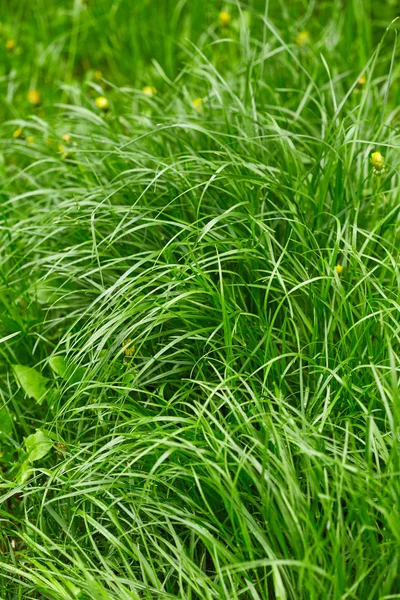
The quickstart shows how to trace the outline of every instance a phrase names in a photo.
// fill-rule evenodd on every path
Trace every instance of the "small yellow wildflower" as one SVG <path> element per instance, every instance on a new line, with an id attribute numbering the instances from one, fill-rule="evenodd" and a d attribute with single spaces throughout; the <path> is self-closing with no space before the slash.
<path id="1" fill-rule="evenodd" d="M 27 98 L 28 100 L 31 104 L 36 106 L 40 104 L 41 102 L 41 98 L 40 93 L 36 90 L 30 90 L 28 93 Z"/>
<path id="2" fill-rule="evenodd" d="M 226 11 L 222 11 L 219 13 L 218 22 L 220 27 L 228 27 L 229 24 L 231 19 L 231 15 L 227 12 Z"/>
<path id="3" fill-rule="evenodd" d="M 371 156 L 370 161 L 376 171 L 381 171 L 384 165 L 384 160 L 385 162 L 384 156 L 378 151 L 377 151 L 371 154 Z"/>
<path id="4" fill-rule="evenodd" d="M 13 132 L 13 137 L 15 138 L 19 138 L 23 136 L 23 129 L 20 127 Z"/>
<path id="5" fill-rule="evenodd" d="M 145 86 L 142 91 L 146 96 L 151 97 L 152 97 L 157 94 L 157 91 L 155 87 L 151 86 Z"/>
<path id="6" fill-rule="evenodd" d="M 194 108 L 195 108 L 196 112 L 201 113 L 203 108 L 203 103 L 201 98 L 199 97 L 195 99 L 194 99 L 192 103 Z"/>
<path id="7" fill-rule="evenodd" d="M 11 52 L 15 50 L 16 46 L 16 44 L 15 40 L 11 39 L 9 39 L 8 41 L 7 39 L 5 46 L 7 50 Z"/>
<path id="8" fill-rule="evenodd" d="M 96 70 L 94 73 L 94 77 L 96 81 L 101 81 L 102 79 L 102 72 L 100 70 Z"/>
<path id="9" fill-rule="evenodd" d="M 26 142 L 31 145 L 32 143 L 33 145 L 35 141 L 35 137 L 33 136 L 29 136 L 26 138 Z"/>
<path id="10" fill-rule="evenodd" d="M 70 144 L 72 140 L 72 138 L 71 134 L 67 133 L 62 136 L 62 139 L 65 143 Z"/>
<path id="11" fill-rule="evenodd" d="M 335 272 L 340 276 L 342 274 L 343 270 L 343 266 L 341 264 L 337 264 L 335 267 Z"/>
<path id="12" fill-rule="evenodd" d="M 95 103 L 98 108 L 104 111 L 107 111 L 109 108 L 109 103 L 106 97 L 102 96 L 100 96 L 95 99 Z"/>
<path id="13" fill-rule="evenodd" d="M 363 87 L 366 83 L 367 82 L 366 75 L 363 73 L 360 77 L 357 83 L 357 84 L 359 87 Z"/>
<path id="14" fill-rule="evenodd" d="M 66 159 L 70 157 L 70 153 L 65 149 L 64 145 L 60 144 L 59 146 L 58 144 L 58 151 L 62 154 L 62 158 Z"/>
<path id="15" fill-rule="evenodd" d="M 134 355 L 135 347 L 133 346 L 128 347 L 130 348 L 125 347 L 129 345 L 133 342 L 132 341 L 131 339 L 127 339 L 122 342 L 122 343 L 124 355 L 128 357 L 132 357 Z"/>
<path id="16" fill-rule="evenodd" d="M 307 31 L 303 31 L 299 33 L 296 38 L 296 44 L 301 47 L 304 46 L 308 45 L 310 42 L 310 37 Z"/>

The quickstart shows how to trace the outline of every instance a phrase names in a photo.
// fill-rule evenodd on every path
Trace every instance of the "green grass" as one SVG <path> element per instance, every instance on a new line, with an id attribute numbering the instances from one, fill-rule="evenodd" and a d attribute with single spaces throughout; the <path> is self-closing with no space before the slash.
<path id="1" fill-rule="evenodd" d="M 168 599 L 191 600 L 385 600 L 400 598 L 400 329 L 399 210 L 400 74 L 396 2 L 261 1 L 216 3 L 210 0 L 141 2 L 96 0 L 8 2 L 2 4 L 0 95 L 1 254 L 0 259 L 0 599 L 105 600 Z M 369 159 L 375 150 L 385 155 L 385 169 L 376 172 Z M 32 107 L 26 99 L 29 89 L 39 90 L 42 104 Z M 227 28 L 217 24 L 221 9 L 232 15 Z M 110 110 L 96 108 L 96 97 L 106 96 Z M 296 37 L 307 30 L 310 43 L 298 47 Z M 158 92 L 149 98 L 142 87 L 153 86 Z"/>

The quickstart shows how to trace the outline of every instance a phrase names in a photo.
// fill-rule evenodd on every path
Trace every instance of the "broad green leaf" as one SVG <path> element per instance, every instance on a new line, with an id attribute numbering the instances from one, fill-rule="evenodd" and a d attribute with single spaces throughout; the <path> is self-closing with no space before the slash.
<path id="1" fill-rule="evenodd" d="M 54 442 L 56 442 L 59 440 L 59 436 L 55 433 L 44 429 L 39 430 L 48 438 Z"/>
<path id="2" fill-rule="evenodd" d="M 128 385 L 132 383 L 135 379 L 137 376 L 138 375 L 134 372 L 125 372 L 123 375 L 122 380 L 123 384 Z"/>
<path id="3" fill-rule="evenodd" d="M 66 359 L 62 356 L 52 356 L 54 357 L 50 357 L 48 362 L 50 366 L 56 374 L 63 378 L 65 378 L 66 373 L 68 368 L 68 365 Z"/>
<path id="4" fill-rule="evenodd" d="M 63 378 L 65 381 L 69 381 L 71 383 L 76 383 L 82 380 L 84 376 L 85 372 L 83 368 L 76 365 L 76 363 L 68 362 L 66 358 L 62 356 L 52 356 L 48 361 L 50 366 L 56 374 Z"/>
<path id="5" fill-rule="evenodd" d="M 35 433 L 25 438 L 25 444 L 26 450 L 28 454 L 28 461 L 31 462 L 38 460 L 44 457 L 51 449 L 53 445 L 51 440 L 46 433 L 39 429 Z"/>
<path id="6" fill-rule="evenodd" d="M 16 377 L 25 392 L 28 396 L 33 398 L 40 404 L 42 403 L 46 390 L 46 386 L 48 379 L 35 369 L 33 368 L 21 365 L 12 365 Z"/>
<path id="7" fill-rule="evenodd" d="M 0 408 L 0 433 L 9 434 L 12 430 L 12 420 L 7 409 L 6 408 L 2 408 L 1 410 Z"/>
<path id="8" fill-rule="evenodd" d="M 26 482 L 29 477 L 29 474 L 31 470 L 31 468 L 30 464 L 28 460 L 25 460 L 21 465 L 16 476 L 16 480 L 19 485 L 21 485 Z"/>

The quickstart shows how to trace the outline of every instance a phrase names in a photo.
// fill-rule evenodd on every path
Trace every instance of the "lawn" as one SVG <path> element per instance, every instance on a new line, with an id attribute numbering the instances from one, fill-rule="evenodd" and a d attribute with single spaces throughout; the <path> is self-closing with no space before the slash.
<path id="1" fill-rule="evenodd" d="M 0 21 L 0 600 L 400 600 L 400 93 L 399 8 L 397 0 L 231 0 L 1 0 Z"/>

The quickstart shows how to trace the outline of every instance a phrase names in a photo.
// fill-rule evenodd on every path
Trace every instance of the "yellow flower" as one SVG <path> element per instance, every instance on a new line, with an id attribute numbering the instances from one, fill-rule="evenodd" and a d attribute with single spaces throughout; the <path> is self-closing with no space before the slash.
<path id="1" fill-rule="evenodd" d="M 20 126 L 20 128 L 17 128 L 13 133 L 13 137 L 15 138 L 19 138 L 23 136 L 23 130 Z"/>
<path id="2" fill-rule="evenodd" d="M 132 342 L 132 340 L 131 339 L 127 339 L 122 342 L 122 345 L 124 349 L 123 351 L 125 356 L 130 357 L 134 355 L 135 348 L 136 347 L 132 346 L 128 348 L 126 346 L 130 345 Z"/>
<path id="3" fill-rule="evenodd" d="M 342 274 L 343 270 L 343 266 L 341 264 L 337 264 L 335 267 L 335 272 L 340 276 Z"/>
<path id="4" fill-rule="evenodd" d="M 145 86 L 142 91 L 146 96 L 151 97 L 155 95 L 156 95 L 157 91 L 155 87 L 151 86 Z"/>
<path id="5" fill-rule="evenodd" d="M 100 96 L 95 99 L 95 103 L 98 108 L 104 111 L 107 111 L 109 108 L 109 103 L 106 97 L 102 96 Z"/>
<path id="6" fill-rule="evenodd" d="M 371 154 L 370 162 L 377 171 L 381 171 L 384 165 L 384 160 L 385 162 L 384 156 L 378 151 L 377 151 Z"/>
<path id="7" fill-rule="evenodd" d="M 64 158 L 66 159 L 70 157 L 70 153 L 65 149 L 64 145 L 60 144 L 59 146 L 58 144 L 58 151 L 62 154 L 62 158 Z"/>
<path id="8" fill-rule="evenodd" d="M 221 27 L 227 27 L 229 24 L 231 19 L 231 15 L 227 12 L 225 11 L 221 11 L 219 14 L 218 20 L 220 28 Z"/>
<path id="9" fill-rule="evenodd" d="M 100 81 L 102 80 L 102 72 L 100 70 L 96 70 L 94 73 L 94 76 L 95 80 Z"/>
<path id="10" fill-rule="evenodd" d="M 16 44 L 15 40 L 11 39 L 9 39 L 8 41 L 7 39 L 5 46 L 8 51 L 12 52 L 16 48 Z"/>
<path id="11" fill-rule="evenodd" d="M 39 105 L 41 102 L 41 98 L 40 93 L 36 90 L 30 90 L 28 93 L 27 98 L 29 102 L 33 105 Z"/>
<path id="12" fill-rule="evenodd" d="M 72 140 L 72 135 L 67 133 L 62 136 L 62 139 L 65 143 L 70 144 Z"/>
<path id="13" fill-rule="evenodd" d="M 307 31 L 303 31 L 299 33 L 296 38 L 296 44 L 299 46 L 305 46 L 309 44 L 310 42 L 310 37 Z"/>
<path id="14" fill-rule="evenodd" d="M 357 84 L 359 87 L 363 87 L 366 83 L 366 77 L 364 73 L 360 76 L 360 77 L 357 83 Z"/>
<path id="15" fill-rule="evenodd" d="M 202 99 L 198 97 L 199 98 L 194 99 L 192 103 L 194 108 L 195 108 L 196 112 L 201 113 L 203 108 L 203 104 Z"/>
<path id="16" fill-rule="evenodd" d="M 32 143 L 33 145 L 35 141 L 35 137 L 33 136 L 28 136 L 26 139 L 27 143 L 31 145 Z"/>

